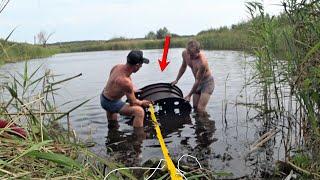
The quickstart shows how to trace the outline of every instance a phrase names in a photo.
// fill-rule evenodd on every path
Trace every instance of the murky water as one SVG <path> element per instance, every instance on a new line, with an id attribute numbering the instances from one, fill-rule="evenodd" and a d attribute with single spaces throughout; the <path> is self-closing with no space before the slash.
<path id="1" fill-rule="evenodd" d="M 216 87 L 207 107 L 209 117 L 200 117 L 193 113 L 179 120 L 174 117 L 167 117 L 172 120 L 162 124 L 163 134 L 171 156 L 177 159 L 185 154 L 197 157 L 202 166 L 214 171 L 232 172 L 234 177 L 241 177 L 246 176 L 259 177 L 269 172 L 273 161 L 279 159 L 280 144 L 272 141 L 266 145 L 269 147 L 247 156 L 250 146 L 261 134 L 263 130 L 261 122 L 249 119 L 257 114 L 254 110 L 244 106 L 236 106 L 237 103 L 254 102 L 255 89 L 251 88 L 243 89 L 244 83 L 250 72 L 250 67 L 244 63 L 252 58 L 244 56 L 243 52 L 229 51 L 204 51 L 215 78 Z M 127 124 L 128 119 L 120 116 L 118 129 L 109 129 L 104 110 L 100 106 L 99 95 L 103 88 L 111 68 L 116 64 L 125 62 L 128 51 L 104 51 L 97 52 L 58 54 L 50 58 L 30 61 L 29 66 L 34 69 L 43 63 L 43 69 L 51 69 L 53 73 L 63 75 L 56 78 L 58 80 L 81 73 L 81 77 L 66 83 L 57 97 L 58 105 L 70 100 L 74 101 L 60 108 L 67 110 L 87 99 L 92 99 L 88 103 L 72 113 L 70 118 L 72 127 L 83 141 L 94 142 L 95 146 L 91 149 L 96 153 L 105 157 L 112 156 L 128 166 L 140 166 L 147 160 L 151 158 L 163 158 L 159 144 L 150 125 L 146 127 L 146 137 L 142 138 L 133 134 L 133 127 Z M 183 49 L 170 49 L 168 58 L 171 62 L 165 71 L 161 72 L 157 61 L 162 55 L 162 50 L 145 50 L 143 54 L 151 60 L 150 64 L 143 66 L 140 71 L 131 76 L 137 89 L 153 83 L 174 81 L 182 61 L 181 56 Z M 194 81 L 191 71 L 187 70 L 177 85 L 186 94 L 190 89 Z M 3 66 L 1 71 L 21 71 L 25 63 L 16 63 Z M 184 158 L 185 163 L 195 164 L 195 162 Z M 111 147 L 113 152 L 108 151 Z"/>

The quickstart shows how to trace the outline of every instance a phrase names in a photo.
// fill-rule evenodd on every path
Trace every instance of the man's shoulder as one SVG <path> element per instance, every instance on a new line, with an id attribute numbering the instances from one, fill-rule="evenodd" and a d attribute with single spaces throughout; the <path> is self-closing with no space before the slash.
<path id="1" fill-rule="evenodd" d="M 111 70 L 110 73 L 112 73 L 117 72 L 119 68 L 121 65 L 122 64 L 116 64 L 118 65 L 114 65 Z"/>
<path id="2" fill-rule="evenodd" d="M 199 55 L 199 59 L 200 59 L 202 63 L 207 63 L 207 59 L 203 51 L 200 51 Z"/>
<path id="3" fill-rule="evenodd" d="M 133 87 L 131 79 L 127 77 L 119 77 L 117 81 L 118 85 L 123 88 L 127 89 L 131 89 Z"/>
<path id="4" fill-rule="evenodd" d="M 205 58 L 205 55 L 203 51 L 201 50 L 199 53 L 200 58 Z"/>
<path id="5" fill-rule="evenodd" d="M 188 58 L 187 50 L 185 50 L 182 52 L 182 56 L 183 62 L 187 63 L 185 62 L 189 61 L 189 56 Z"/>
<path id="6" fill-rule="evenodd" d="M 182 55 L 184 58 L 187 54 L 187 50 L 185 50 L 187 49 L 183 50 Z"/>

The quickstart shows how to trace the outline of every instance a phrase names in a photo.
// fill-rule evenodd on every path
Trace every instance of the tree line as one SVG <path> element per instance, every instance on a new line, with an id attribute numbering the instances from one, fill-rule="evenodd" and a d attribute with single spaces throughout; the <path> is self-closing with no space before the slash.
<path id="1" fill-rule="evenodd" d="M 155 32 L 154 31 L 150 31 L 146 36 L 145 34 L 145 39 L 161 39 L 165 38 L 166 35 L 170 35 L 172 37 L 179 37 L 179 35 L 173 33 L 169 33 L 171 32 L 165 27 L 164 27 L 162 28 L 161 28 Z"/>

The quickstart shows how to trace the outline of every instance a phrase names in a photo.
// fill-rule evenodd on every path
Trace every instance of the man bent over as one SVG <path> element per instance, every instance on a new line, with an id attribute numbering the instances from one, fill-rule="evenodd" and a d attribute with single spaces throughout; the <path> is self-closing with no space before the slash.
<path id="1" fill-rule="evenodd" d="M 119 64 L 114 66 L 110 72 L 109 78 L 103 91 L 100 97 L 101 106 L 107 111 L 107 118 L 109 123 L 117 122 L 117 115 L 119 114 L 127 116 L 134 116 L 133 125 L 135 127 L 143 127 L 143 123 L 145 114 L 142 107 L 148 107 L 151 102 L 146 100 L 137 100 L 134 94 L 133 84 L 130 76 L 132 73 L 136 73 L 142 66 L 143 63 L 149 64 L 149 60 L 143 57 L 143 52 L 139 50 L 132 50 L 128 55 L 126 64 Z M 129 103 L 129 104 L 120 100 L 125 94 L 127 98 Z"/>

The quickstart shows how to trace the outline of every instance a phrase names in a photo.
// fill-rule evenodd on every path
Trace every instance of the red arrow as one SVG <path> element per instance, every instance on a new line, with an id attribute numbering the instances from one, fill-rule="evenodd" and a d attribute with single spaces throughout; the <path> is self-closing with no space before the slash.
<path id="1" fill-rule="evenodd" d="M 163 71 L 167 66 L 170 62 L 167 62 L 167 56 L 170 44 L 170 37 L 168 34 L 165 38 L 165 40 L 162 59 L 160 62 L 160 59 L 158 60 L 161 71 Z"/>

